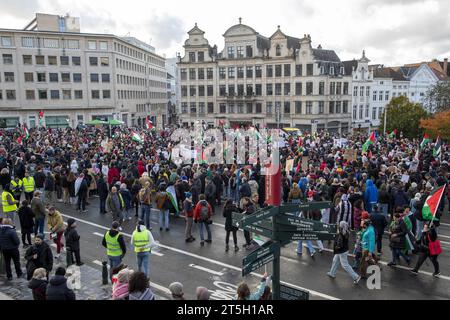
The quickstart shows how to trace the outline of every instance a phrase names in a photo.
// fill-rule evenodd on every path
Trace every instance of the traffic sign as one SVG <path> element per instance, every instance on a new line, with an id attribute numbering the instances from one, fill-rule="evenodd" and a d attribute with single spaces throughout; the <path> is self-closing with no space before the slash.
<path id="1" fill-rule="evenodd" d="M 280 240 L 300 241 L 307 240 L 334 240 L 336 233 L 318 232 L 310 231 L 312 232 L 277 232 L 276 234 L 276 238 Z"/>
<path id="2" fill-rule="evenodd" d="M 254 223 L 271 217 L 278 213 L 278 208 L 274 207 L 268 207 L 254 213 L 250 215 L 244 216 L 241 222 L 242 227 L 249 225 Z"/>
<path id="3" fill-rule="evenodd" d="M 283 300 L 309 300 L 309 291 L 301 290 L 291 287 L 286 285 L 280 284 L 280 299 Z"/>
<path id="4" fill-rule="evenodd" d="M 249 254 L 243 258 L 243 264 L 244 266 L 255 261 L 256 260 L 270 253 L 274 253 L 276 250 L 280 248 L 279 244 L 272 241 L 267 241 L 257 249 Z"/>
<path id="5" fill-rule="evenodd" d="M 245 225 L 247 226 L 243 226 L 243 229 L 269 238 L 273 236 L 272 230 L 263 228 L 255 225 Z"/>
<path id="6" fill-rule="evenodd" d="M 276 250 L 275 252 L 269 253 L 254 261 L 244 266 L 242 270 L 242 276 L 244 276 L 260 268 L 266 264 L 271 262 L 275 260 L 276 256 L 279 255 L 279 251 Z"/>
<path id="7" fill-rule="evenodd" d="M 287 204 L 280 207 L 280 211 L 281 213 L 285 213 L 303 211 L 309 211 L 323 209 L 330 208 L 331 206 L 331 202 L 325 201 L 320 201 L 318 202 L 303 203 L 295 204 Z"/>
<path id="8" fill-rule="evenodd" d="M 232 224 L 237 227 L 240 226 L 242 218 L 244 217 L 244 215 L 240 213 L 233 212 L 232 215 Z"/>
<path id="9" fill-rule="evenodd" d="M 285 214 L 278 216 L 277 221 L 278 224 L 297 227 L 306 231 L 325 231 L 333 233 L 337 233 L 337 225 L 324 223 L 319 221 L 308 219 L 295 217 L 294 215 Z"/>

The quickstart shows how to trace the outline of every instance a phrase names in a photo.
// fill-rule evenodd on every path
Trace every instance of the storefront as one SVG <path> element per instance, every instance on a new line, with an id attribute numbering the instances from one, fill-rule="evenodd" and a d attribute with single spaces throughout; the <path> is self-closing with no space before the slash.
<path id="1" fill-rule="evenodd" d="M 4 117 L 0 118 L 0 128 L 3 129 L 11 129 L 17 127 L 20 121 L 19 117 Z"/>
<path id="2" fill-rule="evenodd" d="M 69 126 L 70 124 L 70 120 L 69 116 L 65 115 L 61 115 L 63 116 L 45 116 L 45 126 L 48 128 L 65 128 Z"/>

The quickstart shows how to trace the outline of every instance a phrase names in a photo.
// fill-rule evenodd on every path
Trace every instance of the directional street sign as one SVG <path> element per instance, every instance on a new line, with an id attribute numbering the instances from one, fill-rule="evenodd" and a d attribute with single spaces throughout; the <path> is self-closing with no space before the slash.
<path id="1" fill-rule="evenodd" d="M 280 212 L 283 213 L 293 212 L 304 211 L 309 211 L 323 209 L 329 208 L 331 207 L 331 203 L 326 201 L 325 201 L 320 202 L 303 203 L 295 204 L 287 204 L 280 207 Z"/>
<path id="2" fill-rule="evenodd" d="M 309 292 L 307 291 L 297 289 L 286 285 L 280 284 L 280 299 L 283 300 L 309 300 Z"/>
<path id="3" fill-rule="evenodd" d="M 276 239 L 283 240 L 297 241 L 310 240 L 334 240 L 336 234 L 332 233 L 321 232 L 317 232 L 311 231 L 313 232 L 302 232 L 298 233 L 294 232 L 280 232 L 276 233 Z"/>
<path id="4" fill-rule="evenodd" d="M 267 241 L 260 247 L 243 258 L 243 264 L 244 266 L 257 260 L 266 255 L 270 253 L 274 253 L 276 250 L 280 248 L 279 244 L 272 241 Z"/>
<path id="5" fill-rule="evenodd" d="M 244 216 L 243 214 L 234 212 L 232 214 L 232 224 L 237 227 L 241 225 L 241 221 Z"/>
<path id="6" fill-rule="evenodd" d="M 250 215 L 244 216 L 241 222 L 242 227 L 244 227 L 254 223 L 271 217 L 278 213 L 278 208 L 273 207 L 269 207 L 258 211 Z"/>
<path id="7" fill-rule="evenodd" d="M 272 230 L 263 228 L 255 225 L 247 225 L 243 227 L 243 229 L 269 238 L 272 237 Z"/>
<path id="8" fill-rule="evenodd" d="M 299 218 L 292 215 L 292 216 L 285 214 L 278 216 L 277 221 L 279 224 L 284 225 L 300 228 L 300 230 L 309 231 L 326 231 L 332 233 L 337 233 L 337 225 L 328 224 L 313 220 L 309 219 Z"/>
<path id="9" fill-rule="evenodd" d="M 266 264 L 271 262 L 275 260 L 280 255 L 279 246 L 275 247 L 274 246 L 274 250 L 270 252 L 270 251 L 265 255 L 264 255 L 257 259 L 245 265 L 244 266 L 242 270 L 242 276 L 244 276 L 260 268 Z"/>

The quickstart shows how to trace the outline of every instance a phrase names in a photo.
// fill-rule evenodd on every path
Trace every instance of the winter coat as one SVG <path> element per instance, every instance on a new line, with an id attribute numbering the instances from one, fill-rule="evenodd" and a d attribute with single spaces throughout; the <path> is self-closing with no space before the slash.
<path id="1" fill-rule="evenodd" d="M 107 199 L 109 193 L 108 186 L 104 180 L 103 178 L 100 178 L 97 183 L 97 188 L 100 199 L 102 199 L 106 200 L 106 197 Z"/>
<path id="2" fill-rule="evenodd" d="M 75 292 L 67 287 L 67 279 L 63 276 L 59 275 L 55 275 L 55 276 L 51 278 L 47 287 L 46 296 L 47 300 L 76 300 Z"/>
<path id="3" fill-rule="evenodd" d="M 47 223 L 49 231 L 52 232 L 57 232 L 55 233 L 63 232 L 65 229 L 65 227 L 63 219 L 60 213 L 61 212 L 55 211 L 56 212 L 52 215 L 49 214 L 48 217 Z"/>
<path id="4" fill-rule="evenodd" d="M 247 181 L 241 185 L 239 190 L 241 198 L 246 197 L 251 197 L 251 188 Z"/>
<path id="5" fill-rule="evenodd" d="M 144 292 L 133 292 L 129 294 L 129 300 L 155 300 L 155 297 L 153 293 L 150 289 L 151 288 L 147 288 Z"/>
<path id="6" fill-rule="evenodd" d="M 216 185 L 212 181 L 206 185 L 205 190 L 205 197 L 206 197 L 208 201 L 215 199 L 216 193 Z"/>
<path id="7" fill-rule="evenodd" d="M 194 213 L 194 209 L 192 201 L 185 199 L 183 202 L 183 210 L 185 214 L 185 216 L 189 218 L 193 218 Z"/>
<path id="8" fill-rule="evenodd" d="M 47 174 L 44 184 L 44 190 L 47 191 L 54 191 L 55 189 L 55 179 L 53 175 L 49 174 L 48 176 Z"/>
<path id="9" fill-rule="evenodd" d="M 340 232 L 339 232 L 335 241 L 333 250 L 334 254 L 341 254 L 346 252 L 349 251 L 349 234 L 344 235 Z"/>
<path id="10" fill-rule="evenodd" d="M 406 227 L 405 223 L 403 223 L 399 220 L 398 222 L 393 222 L 393 224 L 391 228 L 390 243 L 390 247 L 393 249 L 405 249 L 405 238 L 408 231 Z M 396 235 L 395 237 L 393 236 Z"/>
<path id="11" fill-rule="evenodd" d="M 403 190 L 399 190 L 395 193 L 394 198 L 394 209 L 400 207 L 402 207 L 409 204 L 409 200 L 407 195 Z"/>
<path id="12" fill-rule="evenodd" d="M 378 201 L 378 191 L 376 187 L 371 179 L 366 180 L 366 189 L 364 195 L 364 201 L 365 203 L 366 209 L 370 214 L 372 210 L 371 202 L 372 203 L 377 203 Z"/>
<path id="13" fill-rule="evenodd" d="M 34 197 L 31 202 L 31 208 L 34 215 L 35 219 L 38 219 L 45 218 L 46 214 L 46 210 L 44 205 L 40 198 L 36 197 Z"/>
<path id="14" fill-rule="evenodd" d="M 437 234 L 435 228 L 432 228 L 428 230 L 430 231 L 425 232 L 421 231 L 422 233 L 420 241 L 418 244 L 418 249 L 419 251 L 424 253 L 429 254 L 429 240 L 433 241 L 433 242 L 437 240 Z M 428 238 L 429 236 L 430 238 L 430 239 Z"/>
<path id="15" fill-rule="evenodd" d="M 18 213 L 18 217 L 19 215 L 21 229 L 27 230 L 31 230 L 34 226 L 34 215 L 32 210 L 29 206 L 23 207 L 23 206 L 19 208 Z"/>
<path id="16" fill-rule="evenodd" d="M 132 196 L 131 192 L 127 189 L 120 189 L 119 191 L 122 196 L 123 199 L 125 204 L 125 209 L 131 209 L 132 207 Z"/>
<path id="17" fill-rule="evenodd" d="M 195 207 L 194 212 L 194 221 L 199 222 L 197 221 L 201 221 L 201 215 L 200 210 L 202 206 L 202 201 L 199 201 Z M 208 219 L 211 219 L 212 215 L 212 208 L 210 204 L 208 203 L 207 202 L 208 210 Z M 205 201 L 207 200 L 202 200 Z"/>
<path id="18" fill-rule="evenodd" d="M 373 254 L 375 251 L 375 231 L 373 226 L 369 225 L 362 233 L 361 239 L 362 249 L 368 251 Z"/>
<path id="19" fill-rule="evenodd" d="M 11 250 L 18 249 L 20 245 L 20 241 L 16 231 L 14 227 L 12 226 L 7 225 L 3 225 L 0 229 L 0 249 L 3 250 Z"/>
<path id="20" fill-rule="evenodd" d="M 226 206 L 223 211 L 223 217 L 225 217 L 225 230 L 228 231 L 237 231 L 238 229 L 237 227 L 233 225 L 232 220 L 233 211 L 234 212 L 239 212 L 239 209 L 233 204 Z"/>
<path id="21" fill-rule="evenodd" d="M 43 301 L 41 300 L 46 300 L 46 291 L 48 283 L 45 279 L 43 280 L 33 278 L 29 281 L 28 286 L 28 288 L 32 289 L 33 299 L 36 300 Z"/>
<path id="22" fill-rule="evenodd" d="M 29 280 L 33 277 L 34 270 L 41 267 L 45 269 L 49 272 L 53 269 L 53 255 L 51 249 L 47 243 L 43 242 L 40 246 L 34 245 L 28 248 L 25 254 L 25 258 L 27 261 L 26 267 L 27 271 L 27 280 Z M 38 254 L 37 259 L 33 259 L 33 254 Z"/>
<path id="23" fill-rule="evenodd" d="M 64 234 L 66 241 L 66 247 L 69 251 L 69 249 L 72 251 L 76 251 L 80 250 L 80 237 L 76 229 L 77 228 L 70 227 L 65 230 Z"/>
<path id="24" fill-rule="evenodd" d="M 372 213 L 370 216 L 371 221 L 374 228 L 378 236 L 382 236 L 384 233 L 384 231 L 388 224 L 386 218 L 383 214 L 377 213 Z"/>
<path id="25" fill-rule="evenodd" d="M 108 184 L 111 185 L 113 184 L 113 181 L 119 181 L 120 179 L 120 174 L 119 170 L 115 167 L 113 167 L 109 169 L 108 174 Z"/>
<path id="26" fill-rule="evenodd" d="M 42 188 L 44 188 L 44 185 L 46 178 L 45 174 L 42 172 L 36 172 L 34 176 L 35 184 L 35 185 L 37 189 Z"/>

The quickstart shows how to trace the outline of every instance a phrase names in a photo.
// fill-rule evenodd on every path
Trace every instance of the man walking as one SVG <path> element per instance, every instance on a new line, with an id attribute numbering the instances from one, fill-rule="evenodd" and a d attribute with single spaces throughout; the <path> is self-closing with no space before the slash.
<path id="1" fill-rule="evenodd" d="M 46 213 L 46 210 L 41 198 L 41 192 L 38 190 L 34 192 L 34 196 L 31 202 L 31 208 L 35 218 L 34 231 L 35 237 L 38 233 L 40 234 L 44 234 L 44 229 Z"/>
<path id="2" fill-rule="evenodd" d="M 112 228 L 108 231 L 105 234 L 102 241 L 102 245 L 107 249 L 107 254 L 110 264 L 110 278 L 112 278 L 112 269 L 119 265 L 122 261 L 122 260 L 126 253 L 126 247 L 124 239 L 122 235 L 119 230 L 119 222 L 115 220 L 112 224 Z"/>
<path id="3" fill-rule="evenodd" d="M 25 171 L 25 176 L 22 181 L 23 183 L 25 198 L 28 202 L 29 203 L 31 203 L 35 189 L 35 182 L 33 177 L 30 177 L 28 170 L 26 173 Z"/>
<path id="4" fill-rule="evenodd" d="M 11 219 L 5 218 L 2 222 L 2 226 L 0 229 L 0 248 L 4 258 L 7 278 L 8 280 L 12 280 L 11 260 L 13 260 L 16 272 L 18 278 L 22 277 L 23 273 L 21 269 L 20 260 L 20 256 L 19 251 L 20 241 Z"/>
<path id="5" fill-rule="evenodd" d="M 144 221 L 140 220 L 136 229 L 133 233 L 131 239 L 131 244 L 134 248 L 137 258 L 138 270 L 144 273 L 148 278 L 150 273 L 149 266 L 149 259 L 152 248 L 156 246 L 154 239 L 150 231 L 144 226 Z"/>
<path id="6" fill-rule="evenodd" d="M 5 185 L 5 186 L 1 196 L 2 200 L 2 207 L 3 213 L 6 218 L 10 218 L 13 222 L 14 220 L 14 214 L 17 210 L 17 204 L 20 203 L 16 200 L 15 200 L 11 192 L 9 184 Z"/>
<path id="7" fill-rule="evenodd" d="M 118 192 L 116 187 L 112 187 L 111 192 L 108 197 L 106 202 L 107 206 L 107 208 L 112 214 L 113 221 L 118 222 L 119 226 L 117 230 L 122 231 L 122 229 L 120 226 L 122 222 L 123 217 L 122 213 L 125 207 L 125 204 L 121 194 L 119 193 Z"/>

